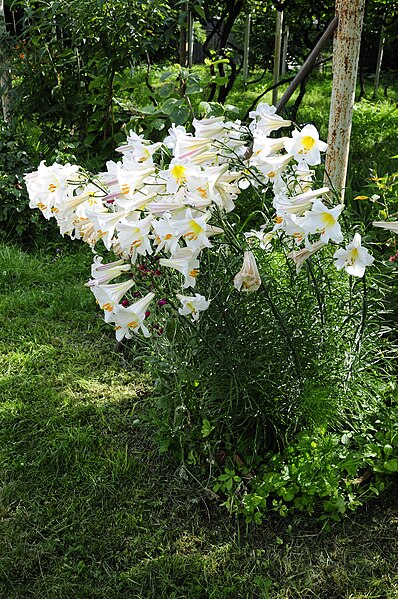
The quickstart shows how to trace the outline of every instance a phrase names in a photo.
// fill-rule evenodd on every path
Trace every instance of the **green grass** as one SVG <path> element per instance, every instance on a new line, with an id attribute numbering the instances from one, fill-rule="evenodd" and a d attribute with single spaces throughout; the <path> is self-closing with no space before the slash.
<path id="1" fill-rule="evenodd" d="M 0 597 L 7 599 L 118 598 L 188 599 L 261 598 L 397 599 L 398 595 L 397 556 L 398 511 L 393 500 L 396 487 L 362 512 L 327 531 L 314 519 L 302 517 L 286 520 L 273 516 L 263 526 L 250 529 L 228 516 L 186 470 L 179 468 L 169 456 L 160 456 L 152 441 L 146 415 L 151 406 L 150 383 L 143 374 L 126 367 L 118 354 L 113 353 L 112 333 L 97 315 L 91 293 L 83 287 L 91 259 L 89 250 L 53 252 L 34 257 L 12 248 L 0 248 L 0 321 L 0 459 L 1 467 L 0 510 Z"/>

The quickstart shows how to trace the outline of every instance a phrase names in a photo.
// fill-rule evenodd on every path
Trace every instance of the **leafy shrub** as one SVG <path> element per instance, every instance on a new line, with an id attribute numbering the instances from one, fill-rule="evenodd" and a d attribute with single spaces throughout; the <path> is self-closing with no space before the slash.
<path id="1" fill-rule="evenodd" d="M 396 409 L 383 410 L 360 431 L 348 430 L 338 433 L 323 432 L 319 430 L 304 430 L 292 439 L 282 452 L 270 454 L 261 467 L 257 466 L 255 476 L 235 455 L 235 463 L 231 463 L 218 478 L 212 490 L 225 496 L 225 504 L 231 512 L 245 514 L 247 521 L 260 523 L 267 510 L 276 511 L 283 517 L 296 511 L 317 512 L 321 520 L 337 520 L 348 511 L 354 511 L 367 500 L 383 491 L 390 480 L 385 476 L 398 472 L 398 413 Z M 390 393 L 396 393 L 396 388 L 390 388 Z"/>

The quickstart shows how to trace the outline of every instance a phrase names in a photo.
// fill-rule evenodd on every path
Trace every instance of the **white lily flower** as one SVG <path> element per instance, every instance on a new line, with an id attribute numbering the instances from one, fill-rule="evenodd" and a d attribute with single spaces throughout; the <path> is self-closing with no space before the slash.
<path id="1" fill-rule="evenodd" d="M 156 254 L 164 248 L 172 254 L 176 253 L 178 245 L 179 236 L 173 226 L 172 215 L 168 212 L 166 212 L 161 219 L 155 220 L 152 221 L 152 226 L 155 233 L 155 244 L 157 244 Z"/>
<path id="2" fill-rule="evenodd" d="M 210 305 L 210 301 L 203 296 L 199 294 L 195 294 L 195 296 L 184 296 L 180 294 L 176 294 L 177 299 L 182 303 L 182 307 L 178 309 L 179 314 L 184 315 L 182 316 L 191 315 L 194 322 L 199 319 L 199 312 L 207 309 Z"/>
<path id="3" fill-rule="evenodd" d="M 253 153 L 250 160 L 252 163 L 256 163 L 259 160 L 263 160 L 268 157 L 273 156 L 277 153 L 284 148 L 284 143 L 287 138 L 283 137 L 274 139 L 258 134 L 254 136 L 253 143 Z"/>
<path id="4" fill-rule="evenodd" d="M 234 279 L 234 286 L 238 291 L 243 290 L 241 291 L 253 292 L 258 290 L 261 285 L 261 280 L 254 255 L 250 250 L 244 252 L 243 264 L 241 270 L 236 275 Z"/>
<path id="5" fill-rule="evenodd" d="M 105 321 L 110 322 L 116 306 L 131 287 L 136 283 L 133 279 L 125 282 L 115 284 L 103 285 L 95 285 L 90 287 L 91 290 L 95 297 L 97 302 L 105 312 Z"/>
<path id="6" fill-rule="evenodd" d="M 154 253 L 153 252 L 148 236 L 151 228 L 152 220 L 152 215 L 149 215 L 142 219 L 138 220 L 122 219 L 117 225 L 117 239 L 115 242 L 115 246 L 122 255 L 131 257 L 131 262 L 135 263 L 139 254 L 143 256 Z"/>
<path id="7" fill-rule="evenodd" d="M 194 287 L 196 283 L 196 278 L 199 273 L 199 261 L 192 249 L 186 247 L 178 249 L 175 255 L 170 258 L 164 259 L 164 258 L 159 261 L 160 265 L 172 268 L 180 272 L 185 278 L 183 288 Z"/>
<path id="8" fill-rule="evenodd" d="M 93 263 L 91 267 L 91 273 L 92 279 L 86 283 L 86 286 L 102 285 L 106 284 L 123 273 L 131 270 L 131 264 L 127 263 L 122 259 L 110 263 L 102 264 L 103 258 L 104 257 L 96 255 Z"/>
<path id="9" fill-rule="evenodd" d="M 120 187 L 121 192 L 127 199 L 133 199 L 135 192 L 141 188 L 144 184 L 145 180 L 155 173 L 156 169 L 153 165 L 135 163 L 130 164 L 128 170 L 119 163 L 117 163 L 117 177 Z"/>
<path id="10" fill-rule="evenodd" d="M 277 130 L 282 127 L 291 127 L 291 120 L 284 120 L 283 118 L 276 114 L 276 106 L 271 106 L 267 103 L 260 103 L 254 111 L 249 112 L 249 118 L 254 119 L 249 125 L 249 128 L 253 134 L 258 133 L 262 135 L 267 136 L 273 131 Z"/>
<path id="11" fill-rule="evenodd" d="M 319 139 L 319 134 L 314 125 L 308 124 L 301 131 L 295 130 L 292 133 L 292 139 L 286 139 L 284 144 L 287 152 L 294 157 L 297 162 L 313 166 L 321 163 L 320 152 L 324 152 L 327 148 L 327 144 Z"/>
<path id="12" fill-rule="evenodd" d="M 205 247 L 211 247 L 211 244 L 206 235 L 207 222 L 212 215 L 208 212 L 203 215 L 193 215 L 190 207 L 186 212 L 185 219 L 174 222 L 171 225 L 174 229 L 178 237 L 183 237 L 186 245 L 194 251 L 196 251 Z"/>
<path id="13" fill-rule="evenodd" d="M 310 244 L 303 248 L 299 250 L 295 250 L 290 252 L 286 257 L 293 259 L 296 266 L 296 271 L 298 275 L 301 269 L 304 262 L 311 256 L 318 251 L 327 244 L 322 241 L 318 241 L 313 244 Z"/>
<path id="14" fill-rule="evenodd" d="M 321 240 L 326 243 L 330 240 L 341 243 L 343 239 L 340 226 L 337 220 L 341 213 L 345 207 L 342 203 L 329 210 L 320 200 L 316 199 L 313 204 L 312 210 L 306 212 L 303 218 L 304 226 L 308 228 L 309 233 L 321 233 Z"/>
<path id="15" fill-rule="evenodd" d="M 121 305 L 116 305 L 109 321 L 115 324 L 116 337 L 117 341 L 121 341 L 125 336 L 128 340 L 132 335 L 132 333 L 137 333 L 140 329 L 146 338 L 150 337 L 150 333 L 144 322 L 146 312 L 150 303 L 155 296 L 154 292 L 149 292 L 145 297 L 141 298 L 136 302 L 128 307 L 124 307 Z"/>
<path id="16" fill-rule="evenodd" d="M 361 246 L 361 235 L 357 232 L 354 236 L 353 240 L 345 249 L 341 248 L 336 251 L 333 257 L 336 260 L 335 265 L 337 270 L 344 268 L 348 274 L 361 278 L 364 276 L 365 268 L 374 262 L 374 257 L 370 255 L 368 250 Z"/>
<path id="17" fill-rule="evenodd" d="M 272 240 L 277 236 L 277 232 L 273 231 L 266 233 L 262 230 L 258 231 L 253 230 L 244 233 L 246 240 L 255 239 L 259 240 L 259 247 L 264 250 L 268 250 L 272 249 Z"/>
<path id="18" fill-rule="evenodd" d="M 185 129 L 181 129 L 177 128 L 168 130 L 175 139 L 174 140 L 173 154 L 177 159 L 181 160 L 195 156 L 195 157 L 202 153 L 210 150 L 210 140 L 206 138 L 197 137 L 185 132 Z"/>
<path id="19" fill-rule="evenodd" d="M 282 221 L 279 223 L 277 218 L 277 223 L 274 228 L 274 231 L 281 229 L 289 236 L 293 237 L 297 245 L 300 245 L 304 240 L 307 246 L 307 243 L 309 231 L 306 225 L 305 217 L 299 217 L 294 214 L 284 213 L 282 216 Z"/>
<path id="20" fill-rule="evenodd" d="M 36 171 L 28 174 L 24 176 L 30 201 L 29 208 L 39 208 L 46 219 L 50 219 L 59 209 L 54 204 L 62 204 L 66 198 L 72 196 L 74 190 L 79 184 L 74 186 L 70 184 L 70 181 L 77 176 L 80 166 L 67 164 L 63 165 L 56 163 L 48 167 L 43 160 Z"/>
<path id="21" fill-rule="evenodd" d="M 92 209 L 86 210 L 86 214 L 94 229 L 98 239 L 101 238 L 105 246 L 109 251 L 112 245 L 112 241 L 118 223 L 126 214 L 124 210 L 113 212 L 108 212 L 104 207 L 102 211 L 97 211 Z"/>
<path id="22" fill-rule="evenodd" d="M 329 187 L 324 187 L 319 189 L 306 191 L 306 192 L 293 197 L 289 197 L 283 193 L 275 197 L 273 201 L 273 206 L 278 212 L 283 211 L 290 214 L 301 215 L 307 210 L 311 209 L 312 205 L 315 200 L 329 191 Z"/>
<path id="23" fill-rule="evenodd" d="M 123 164 L 128 168 L 132 163 L 137 164 L 142 164 L 153 165 L 153 154 L 162 146 L 162 142 L 152 143 L 148 140 L 146 140 L 141 136 L 132 131 L 131 130 L 127 138 L 127 144 L 116 148 L 116 151 L 123 153 L 124 157 L 123 160 Z"/>
<path id="24" fill-rule="evenodd" d="M 224 136 L 225 130 L 225 116 L 219 116 L 217 117 L 213 117 L 197 120 L 199 119 L 193 119 L 193 125 L 195 129 L 195 133 L 198 137 L 205 138 L 208 140 L 215 140 L 219 139 Z"/>
<path id="25" fill-rule="evenodd" d="M 389 230 L 395 233 L 398 233 L 398 221 L 393 221 L 389 222 L 385 221 L 376 221 L 372 222 L 373 226 Z"/>
<path id="26" fill-rule="evenodd" d="M 180 160 L 173 158 L 170 163 L 168 169 L 160 172 L 159 176 L 166 184 L 167 193 L 172 194 L 178 191 L 181 187 L 186 185 L 190 176 L 200 176 L 200 168 L 185 160 Z"/>

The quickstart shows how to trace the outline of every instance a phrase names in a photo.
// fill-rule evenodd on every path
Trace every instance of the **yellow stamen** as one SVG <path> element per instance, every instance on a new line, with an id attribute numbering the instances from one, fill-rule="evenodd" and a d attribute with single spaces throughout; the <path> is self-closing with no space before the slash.
<path id="1" fill-rule="evenodd" d="M 194 278 L 196 278 L 197 277 L 199 273 L 199 269 L 191 269 L 193 270 L 189 271 L 189 275 Z"/>

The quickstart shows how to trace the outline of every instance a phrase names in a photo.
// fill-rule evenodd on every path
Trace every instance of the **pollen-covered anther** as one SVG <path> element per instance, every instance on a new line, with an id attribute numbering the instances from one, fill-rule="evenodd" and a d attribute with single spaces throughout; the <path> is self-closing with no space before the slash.
<path id="1" fill-rule="evenodd" d="M 190 241 L 196 240 L 198 239 L 198 235 L 194 232 L 192 231 L 190 231 L 184 234 L 184 238 L 186 238 Z"/>

